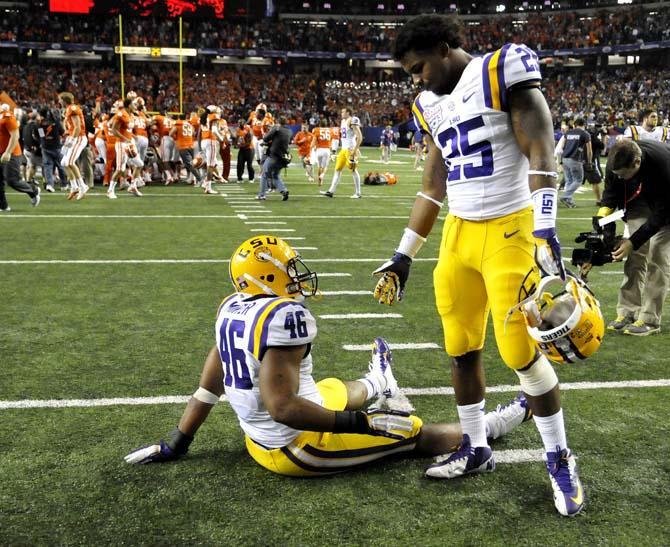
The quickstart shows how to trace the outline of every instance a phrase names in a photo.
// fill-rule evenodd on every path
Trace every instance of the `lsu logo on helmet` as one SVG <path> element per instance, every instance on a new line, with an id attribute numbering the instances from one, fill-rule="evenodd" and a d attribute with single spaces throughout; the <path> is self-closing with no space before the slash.
<path id="1" fill-rule="evenodd" d="M 311 271 L 302 261 L 294 249 L 285 241 L 275 236 L 269 235 L 259 235 L 251 238 L 242 243 L 234 252 L 230 261 L 230 277 L 236 291 L 252 295 L 263 295 L 301 298 L 316 295 L 318 287 L 317 273 Z"/>
<path id="2" fill-rule="evenodd" d="M 540 351 L 553 361 L 564 363 L 573 363 L 587 358 L 595 353 L 601 345 L 605 330 L 604 321 L 598 301 L 585 283 L 569 273 L 566 280 L 562 281 L 559 276 L 548 276 L 541 279 L 532 293 L 509 312 L 520 310 L 524 316 L 529 334 Z"/>

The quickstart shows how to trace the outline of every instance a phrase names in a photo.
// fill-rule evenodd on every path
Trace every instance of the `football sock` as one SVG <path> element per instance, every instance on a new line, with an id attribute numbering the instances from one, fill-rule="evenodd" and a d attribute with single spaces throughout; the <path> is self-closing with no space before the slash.
<path id="1" fill-rule="evenodd" d="M 108 190 L 108 193 L 113 193 L 115 189 L 116 185 L 116 180 L 114 179 L 113 178 L 110 182 Z"/>
<path id="2" fill-rule="evenodd" d="M 537 428 L 541 436 L 546 452 L 552 452 L 563 449 L 567 447 L 567 442 L 562 409 L 553 415 L 546 417 L 533 416 Z"/>
<path id="3" fill-rule="evenodd" d="M 354 172 L 353 173 L 353 177 L 355 189 L 355 193 L 360 196 L 361 190 L 361 183 L 360 174 L 356 171 Z"/>
<path id="4" fill-rule="evenodd" d="M 76 179 L 72 179 L 71 181 L 70 179 L 70 190 L 71 192 L 78 191 L 79 187 L 79 185 Z"/>
<path id="5" fill-rule="evenodd" d="M 466 405 L 457 405 L 457 409 L 462 430 L 463 433 L 469 435 L 471 446 L 475 447 L 482 446 L 488 446 L 486 435 L 486 424 L 484 414 L 485 399 L 477 403 Z"/>
<path id="6" fill-rule="evenodd" d="M 356 381 L 363 383 L 362 384 L 366 387 L 367 391 L 366 401 L 379 396 L 382 392 L 386 385 L 382 385 L 382 378 L 376 375 L 369 374 L 364 377 Z"/>
<path id="7" fill-rule="evenodd" d="M 328 191 L 331 193 L 335 193 L 337 187 L 339 183 L 339 180 L 341 176 L 341 171 L 335 171 L 333 175 L 333 179 L 332 180 L 331 185 Z"/>

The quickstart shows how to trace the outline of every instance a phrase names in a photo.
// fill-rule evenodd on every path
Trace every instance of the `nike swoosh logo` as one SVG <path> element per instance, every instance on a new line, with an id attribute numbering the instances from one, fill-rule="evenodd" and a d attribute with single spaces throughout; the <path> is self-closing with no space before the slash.
<path id="1" fill-rule="evenodd" d="M 468 95 L 463 97 L 463 103 L 467 102 L 475 93 L 476 92 L 473 92 Z"/>
<path id="2" fill-rule="evenodd" d="M 572 497 L 570 498 L 575 504 L 580 505 L 582 504 L 583 500 L 583 494 L 582 487 L 581 483 L 579 484 L 578 485 L 578 492 L 576 497 Z"/>
<path id="3" fill-rule="evenodd" d="M 516 231 L 509 233 L 505 232 L 504 234 L 504 238 L 507 239 L 511 238 L 513 236 L 521 230 L 516 230 Z"/>

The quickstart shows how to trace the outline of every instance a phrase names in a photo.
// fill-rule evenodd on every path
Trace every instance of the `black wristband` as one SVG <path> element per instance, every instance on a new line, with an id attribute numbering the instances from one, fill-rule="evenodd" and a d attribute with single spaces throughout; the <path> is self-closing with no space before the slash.
<path id="1" fill-rule="evenodd" d="M 361 411 L 335 411 L 335 421 L 333 431 L 335 433 L 358 433 L 362 434 L 369 432 L 369 425 L 365 413 Z"/>
<path id="2" fill-rule="evenodd" d="M 167 445 L 176 453 L 174 454 L 183 455 L 187 453 L 190 445 L 194 438 L 193 436 L 184 434 L 177 428 L 176 428 L 168 434 Z"/>

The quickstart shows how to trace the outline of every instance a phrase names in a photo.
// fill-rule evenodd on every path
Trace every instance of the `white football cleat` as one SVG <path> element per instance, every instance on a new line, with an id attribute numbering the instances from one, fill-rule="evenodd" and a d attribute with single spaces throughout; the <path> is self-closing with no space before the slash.
<path id="1" fill-rule="evenodd" d="M 84 198 L 86 194 L 89 190 L 89 186 L 85 183 L 82 183 L 84 184 L 79 186 L 79 191 L 76 197 L 76 200 L 80 200 Z"/>
<path id="2" fill-rule="evenodd" d="M 373 383 L 381 386 L 381 395 L 388 398 L 393 397 L 399 390 L 397 382 L 392 371 L 392 355 L 391 350 L 387 342 L 381 336 L 374 339 L 372 351 L 371 360 L 369 364 L 369 371 L 366 375 L 366 378 L 371 378 Z"/>
<path id="3" fill-rule="evenodd" d="M 506 405 L 498 405 L 494 411 L 488 412 L 485 416 L 487 431 L 487 438 L 493 439 L 497 439 L 505 435 L 523 423 L 532 418 L 532 412 L 524 395 L 521 391 L 519 394 Z"/>
<path id="4" fill-rule="evenodd" d="M 108 191 L 107 193 L 107 197 L 110 199 L 117 199 L 117 197 L 114 191 Z"/>

